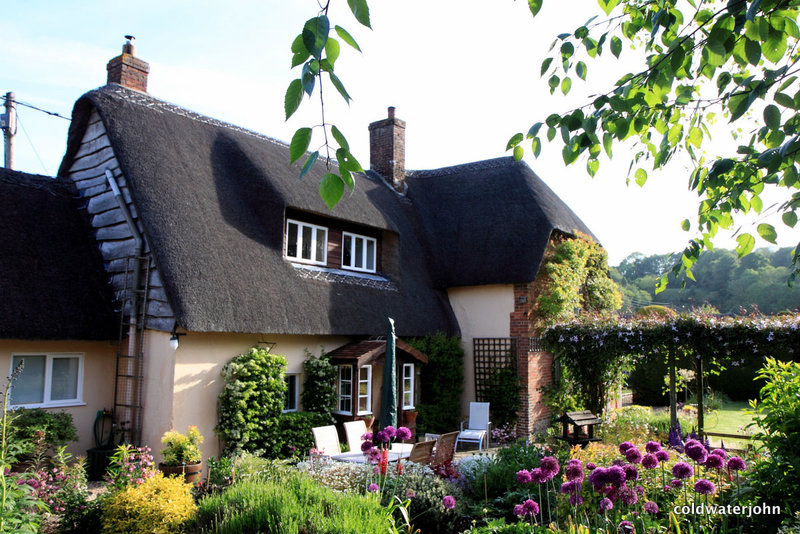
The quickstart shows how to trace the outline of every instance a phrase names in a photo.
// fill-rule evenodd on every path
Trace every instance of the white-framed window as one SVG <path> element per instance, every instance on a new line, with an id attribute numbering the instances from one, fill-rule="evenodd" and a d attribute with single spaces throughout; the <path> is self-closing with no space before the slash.
<path id="1" fill-rule="evenodd" d="M 357 406 L 358 410 L 357 415 L 366 415 L 372 413 L 372 365 L 369 365 L 358 368 L 358 402 Z"/>
<path id="2" fill-rule="evenodd" d="M 24 360 L 24 369 L 13 385 L 9 402 L 13 406 L 36 407 L 66 406 L 82 404 L 83 366 L 84 355 L 80 353 L 40 353 L 38 354 L 13 354 L 11 360 L 11 368 L 12 372 L 20 362 Z"/>
<path id="3" fill-rule="evenodd" d="M 298 221 L 287 219 L 285 246 L 285 257 L 299 262 L 323 265 L 327 264 L 327 240 L 328 232 L 327 228 Z"/>
<path id="4" fill-rule="evenodd" d="M 343 232 L 342 255 L 342 268 L 367 272 L 376 272 L 377 239 L 350 233 Z"/>
<path id="5" fill-rule="evenodd" d="M 344 414 L 352 414 L 352 378 L 353 368 L 349 365 L 341 365 L 339 369 L 337 385 L 337 391 L 338 399 L 336 412 Z"/>
<path id="6" fill-rule="evenodd" d="M 402 367 L 402 409 L 414 409 L 414 375 L 415 367 L 413 363 L 405 363 Z"/>
<path id="7" fill-rule="evenodd" d="M 287 387 L 285 397 L 283 412 L 294 412 L 298 411 L 298 375 L 294 374 L 286 374 L 284 377 Z"/>

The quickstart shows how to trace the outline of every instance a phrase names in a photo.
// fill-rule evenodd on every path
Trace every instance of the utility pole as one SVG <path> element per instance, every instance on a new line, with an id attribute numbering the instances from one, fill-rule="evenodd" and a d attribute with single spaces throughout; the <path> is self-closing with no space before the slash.
<path id="1" fill-rule="evenodd" d="M 2 127 L 4 136 L 4 144 L 5 168 L 9 169 L 13 169 L 15 165 L 14 158 L 14 140 L 17 128 L 16 113 L 15 96 L 13 92 L 7 92 L 5 96 L 5 103 L 6 113 L 0 115 L 0 127 Z"/>

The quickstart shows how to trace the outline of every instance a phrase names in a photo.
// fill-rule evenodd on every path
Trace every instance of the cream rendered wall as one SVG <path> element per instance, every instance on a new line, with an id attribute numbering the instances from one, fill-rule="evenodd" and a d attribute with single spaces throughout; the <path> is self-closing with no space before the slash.
<path id="1" fill-rule="evenodd" d="M 114 399 L 114 367 L 116 359 L 116 345 L 108 341 L 39 341 L 17 340 L 0 340 L 0 375 L 7 376 L 11 373 L 11 355 L 18 353 L 84 353 L 84 364 L 82 398 L 82 404 L 68 407 L 49 408 L 48 411 L 63 411 L 71 414 L 77 430 L 79 441 L 68 444 L 67 451 L 75 456 L 86 456 L 86 451 L 94 446 L 94 422 L 98 410 L 113 409 Z M 5 388 L 5 379 L 0 387 Z"/>
<path id="2" fill-rule="evenodd" d="M 464 390 L 461 398 L 462 414 L 468 414 L 469 408 L 469 402 L 475 400 L 473 338 L 510 337 L 510 315 L 514 309 L 514 296 L 513 285 L 488 285 L 484 286 L 456 287 L 447 290 L 449 300 L 461 330 L 462 346 L 465 352 L 464 367 Z"/>
<path id="3" fill-rule="evenodd" d="M 318 356 L 322 345 L 327 352 L 349 342 L 349 338 L 330 336 L 304 336 L 204 333 L 190 332 L 180 338 L 179 348 L 174 351 L 169 347 L 169 333 L 148 331 L 146 338 L 146 378 L 144 390 L 144 405 L 143 442 L 152 447 L 157 462 L 160 458 L 159 450 L 161 434 L 172 428 L 184 433 L 189 425 L 196 425 L 205 439 L 201 447 L 204 458 L 218 455 L 221 445 L 214 431 L 217 421 L 217 398 L 222 389 L 221 369 L 231 358 L 246 351 L 260 340 L 276 343 L 271 353 L 286 356 L 288 366 L 287 373 L 302 374 L 302 361 L 306 358 L 304 348 Z M 298 385 L 302 388 L 302 376 Z"/>

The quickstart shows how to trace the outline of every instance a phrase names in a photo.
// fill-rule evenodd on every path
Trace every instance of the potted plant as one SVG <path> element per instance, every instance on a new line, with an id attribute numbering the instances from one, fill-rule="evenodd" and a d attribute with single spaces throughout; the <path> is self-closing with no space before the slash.
<path id="1" fill-rule="evenodd" d="M 194 483 L 199 480 L 202 469 L 202 455 L 198 446 L 203 442 L 203 438 L 196 426 L 189 426 L 186 435 L 182 434 L 173 429 L 165 433 L 161 438 L 161 442 L 164 447 L 160 450 L 164 461 L 159 464 L 159 470 L 167 476 L 182 474 L 187 483 Z"/>

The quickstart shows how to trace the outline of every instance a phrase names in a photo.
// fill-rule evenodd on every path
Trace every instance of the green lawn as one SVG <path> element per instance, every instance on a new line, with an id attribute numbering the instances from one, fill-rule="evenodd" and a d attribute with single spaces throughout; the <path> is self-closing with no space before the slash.
<path id="1" fill-rule="evenodd" d="M 715 432 L 731 434 L 751 434 L 754 429 L 745 430 L 745 428 L 752 420 L 751 416 L 747 415 L 744 411 L 748 406 L 747 402 L 731 402 L 724 403 L 721 409 L 710 413 L 706 413 L 704 422 L 705 430 L 709 432 Z M 745 440 L 736 440 L 721 438 L 725 443 L 726 447 L 744 448 L 748 442 Z M 718 446 L 720 443 L 720 438 L 716 437 L 710 437 L 711 444 Z"/>

